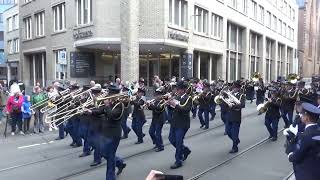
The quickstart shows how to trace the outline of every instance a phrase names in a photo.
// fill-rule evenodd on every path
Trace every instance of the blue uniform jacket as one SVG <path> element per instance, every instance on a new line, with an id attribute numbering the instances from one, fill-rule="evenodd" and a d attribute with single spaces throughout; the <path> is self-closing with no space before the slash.
<path id="1" fill-rule="evenodd" d="M 316 125 L 312 125 L 312 126 L 307 127 L 304 133 L 298 134 L 298 140 L 296 144 L 294 145 L 292 153 L 289 154 L 289 161 L 293 163 L 294 167 L 295 174 L 296 180 L 319 180 L 320 178 L 320 167 L 319 169 L 320 161 L 320 127 Z"/>

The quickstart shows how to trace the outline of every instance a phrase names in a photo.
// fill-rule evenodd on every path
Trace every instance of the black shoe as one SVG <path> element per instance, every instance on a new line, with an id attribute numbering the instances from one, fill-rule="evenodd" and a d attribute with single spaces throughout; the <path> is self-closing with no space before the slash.
<path id="1" fill-rule="evenodd" d="M 142 144 L 144 142 L 142 141 L 138 141 L 134 144 Z"/>
<path id="2" fill-rule="evenodd" d="M 277 141 L 277 137 L 272 137 L 271 141 Z"/>
<path id="3" fill-rule="evenodd" d="M 120 138 L 123 139 L 127 139 L 128 138 L 128 134 L 124 135 Z"/>
<path id="4" fill-rule="evenodd" d="M 58 140 L 56 141 L 61 140 L 65 138 L 58 137 L 54 140 Z"/>
<path id="5" fill-rule="evenodd" d="M 176 163 L 171 166 L 169 167 L 172 169 L 176 169 L 182 167 L 182 164 L 177 165 Z"/>
<path id="6" fill-rule="evenodd" d="M 214 117 L 211 117 L 210 121 L 213 121 L 214 119 Z"/>
<path id="7" fill-rule="evenodd" d="M 118 167 L 117 176 L 121 174 L 123 170 L 126 166 L 125 162 L 121 167 Z"/>
<path id="8" fill-rule="evenodd" d="M 238 152 L 238 149 L 233 149 L 228 152 L 231 154 L 233 154 Z"/>
<path id="9" fill-rule="evenodd" d="M 201 125 L 200 128 L 202 129 L 204 126 L 205 125 Z"/>
<path id="10" fill-rule="evenodd" d="M 155 152 L 160 152 L 164 150 L 164 148 L 157 148 L 156 147 Z"/>
<path id="11" fill-rule="evenodd" d="M 191 153 L 190 149 L 186 154 L 185 153 L 182 160 L 185 161 Z"/>
<path id="12" fill-rule="evenodd" d="M 77 143 L 73 142 L 69 145 L 72 147 L 76 146 L 76 144 Z"/>
<path id="13" fill-rule="evenodd" d="M 72 147 L 75 148 L 77 148 L 83 146 L 80 144 L 76 144 Z"/>
<path id="14" fill-rule="evenodd" d="M 272 139 L 273 137 L 271 135 L 267 138 L 269 139 Z"/>
<path id="15" fill-rule="evenodd" d="M 209 127 L 204 127 L 203 130 L 205 130 L 209 129 Z"/>
<path id="16" fill-rule="evenodd" d="M 92 167 L 94 167 L 102 163 L 100 162 L 94 162 L 89 165 Z"/>
<path id="17" fill-rule="evenodd" d="M 79 158 L 89 156 L 91 154 L 89 153 L 83 153 L 79 155 Z"/>

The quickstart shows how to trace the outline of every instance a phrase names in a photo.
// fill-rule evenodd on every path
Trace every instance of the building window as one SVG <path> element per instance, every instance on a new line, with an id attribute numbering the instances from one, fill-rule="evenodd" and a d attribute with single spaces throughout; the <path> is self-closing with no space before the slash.
<path id="1" fill-rule="evenodd" d="M 169 0 L 169 20 L 170 24 L 173 24 L 180 27 L 187 28 L 188 18 L 188 5 L 187 1 L 183 0 Z"/>
<path id="2" fill-rule="evenodd" d="M 283 30 L 282 34 L 285 38 L 286 36 L 286 32 L 287 26 L 286 28 L 286 23 L 283 22 L 282 30 Z"/>
<path id="3" fill-rule="evenodd" d="M 13 16 L 13 29 L 15 30 L 19 28 L 19 21 L 18 14 L 17 14 Z"/>
<path id="4" fill-rule="evenodd" d="M 238 3 L 238 8 L 240 11 L 241 12 L 245 14 L 247 13 L 247 0 L 238 0 L 239 4 Z"/>
<path id="5" fill-rule="evenodd" d="M 236 25 L 229 23 L 228 22 L 227 33 L 227 60 L 226 58 L 227 63 L 226 70 L 227 74 L 226 75 L 227 79 L 231 81 L 236 80 L 241 78 L 242 70 L 241 72 L 242 66 L 242 59 L 243 54 L 242 49 L 242 39 L 243 29 Z"/>
<path id="6" fill-rule="evenodd" d="M 294 22 L 295 18 L 295 11 L 296 10 L 292 9 L 292 19 Z"/>
<path id="7" fill-rule="evenodd" d="M 256 72 L 261 72 L 260 66 L 261 64 L 261 54 L 262 50 L 260 48 L 259 44 L 261 40 L 261 36 L 255 33 L 251 32 L 250 35 L 250 68 L 251 66 L 250 70 L 251 74 L 250 75 Z"/>
<path id="8" fill-rule="evenodd" d="M 223 22 L 223 18 L 220 16 L 213 13 L 212 12 L 211 23 L 211 35 L 219 39 L 222 39 L 222 34 Z"/>
<path id="9" fill-rule="evenodd" d="M 275 62 L 274 59 L 274 54 L 275 56 L 273 49 L 272 50 L 273 44 L 274 42 L 272 40 L 268 39 L 266 41 L 266 79 L 269 83 L 273 78 L 271 78 L 272 73 L 273 74 L 272 70 L 273 72 L 274 62 Z"/>
<path id="10" fill-rule="evenodd" d="M 12 40 L 8 40 L 7 45 L 8 50 L 8 54 L 12 54 L 13 52 L 13 45 Z"/>
<path id="11" fill-rule="evenodd" d="M 284 46 L 280 44 L 278 44 L 278 52 L 277 67 L 277 75 L 280 76 L 284 75 L 284 65 L 283 67 L 284 59 Z"/>
<path id="12" fill-rule="evenodd" d="M 13 29 L 13 20 L 12 19 L 14 18 L 10 17 L 7 19 L 7 23 L 8 31 L 12 31 Z"/>
<path id="13" fill-rule="evenodd" d="M 279 27 L 278 25 L 279 29 L 278 31 L 280 35 L 281 33 L 282 35 L 282 20 L 279 19 L 278 24 L 279 22 Z"/>
<path id="14" fill-rule="evenodd" d="M 54 21 L 54 31 L 56 32 L 64 30 L 66 28 L 66 24 L 65 9 L 65 3 L 62 3 L 53 7 Z"/>
<path id="15" fill-rule="evenodd" d="M 255 1 L 251 0 L 251 17 L 256 20 L 257 18 L 257 3 Z"/>
<path id="16" fill-rule="evenodd" d="M 268 10 L 267 13 L 267 20 L 266 18 L 267 22 L 266 23 L 267 27 L 271 28 L 271 17 L 272 17 L 270 12 Z"/>
<path id="17" fill-rule="evenodd" d="M 237 0 L 231 0 L 230 2 L 232 7 L 236 9 L 237 9 Z"/>
<path id="18" fill-rule="evenodd" d="M 36 27 L 35 26 L 36 32 L 36 36 L 44 36 L 44 20 L 45 14 L 44 12 L 40 12 L 40 13 L 35 14 Z"/>
<path id="19" fill-rule="evenodd" d="M 77 25 L 83 25 L 90 24 L 92 21 L 92 0 L 76 0 L 77 8 Z"/>
<path id="20" fill-rule="evenodd" d="M 273 15 L 273 25 L 272 29 L 275 31 L 277 31 L 277 17 Z"/>
<path id="21" fill-rule="evenodd" d="M 194 27 L 195 31 L 199 32 L 200 33 L 208 34 L 208 24 L 209 20 L 208 15 L 208 11 L 197 6 L 195 6 L 194 12 L 196 16 L 194 16 L 194 22 L 195 20 Z"/>
<path id="22" fill-rule="evenodd" d="M 56 80 L 63 80 L 67 78 L 67 72 L 66 49 L 62 49 L 54 51 L 54 55 L 56 67 Z"/>
<path id="23" fill-rule="evenodd" d="M 19 39 L 17 38 L 18 39 L 14 39 L 13 42 L 14 45 L 13 48 L 14 53 L 19 53 Z"/>
<path id="24" fill-rule="evenodd" d="M 28 18 L 24 18 L 23 23 L 24 21 L 24 32 L 25 36 L 24 34 L 25 39 L 31 39 L 32 37 L 32 21 L 31 17 L 26 17 Z"/>
<path id="25" fill-rule="evenodd" d="M 258 15 L 258 21 L 263 24 L 264 22 L 264 8 L 261 6 L 259 6 Z"/>

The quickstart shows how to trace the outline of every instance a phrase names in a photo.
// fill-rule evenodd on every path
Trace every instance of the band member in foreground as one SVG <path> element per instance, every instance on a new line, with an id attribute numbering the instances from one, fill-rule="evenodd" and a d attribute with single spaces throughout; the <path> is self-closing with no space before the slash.
<path id="1" fill-rule="evenodd" d="M 123 101 L 124 106 L 124 110 L 121 122 L 121 126 L 122 128 L 123 134 L 121 138 L 122 139 L 126 139 L 128 138 L 128 134 L 129 134 L 131 130 L 128 126 L 127 124 L 127 120 L 131 111 L 132 111 L 132 107 L 131 106 L 129 98 L 128 100 Z M 128 92 L 129 94 L 129 89 L 125 87 L 122 90 L 122 92 Z"/>
<path id="2" fill-rule="evenodd" d="M 189 155 L 190 155 L 191 151 L 189 148 L 184 145 L 184 139 L 185 135 L 190 127 L 190 113 L 192 105 L 192 98 L 188 95 L 186 93 L 186 89 L 188 88 L 188 84 L 185 82 L 181 81 L 177 83 L 177 96 L 175 100 L 172 100 L 167 103 L 171 106 L 174 107 L 173 112 L 173 116 L 170 129 L 169 138 L 170 143 L 176 148 L 175 157 L 175 163 L 169 168 L 174 169 L 176 169 L 182 166 L 182 162 L 186 160 Z"/>
<path id="3" fill-rule="evenodd" d="M 152 110 L 152 121 L 151 125 L 149 129 L 149 133 L 153 143 L 155 145 L 154 150 L 157 152 L 163 151 L 164 149 L 163 141 L 162 136 L 162 131 L 163 125 L 165 121 L 165 111 L 164 100 L 162 99 L 162 95 L 164 95 L 164 93 L 161 87 L 157 89 L 154 94 L 155 97 L 155 101 L 150 103 L 148 101 L 147 103 L 148 109 L 151 110 Z"/>
<path id="4" fill-rule="evenodd" d="M 281 100 L 278 96 L 277 90 L 273 88 L 270 88 L 269 90 L 271 94 L 271 95 L 268 99 L 268 101 L 266 105 L 265 105 L 267 109 L 265 117 L 265 125 L 270 135 L 269 138 L 271 138 L 272 141 L 276 141 L 277 139 L 278 129 L 278 125 L 280 117 L 281 117 L 280 112 Z"/>
<path id="5" fill-rule="evenodd" d="M 319 119 L 320 109 L 313 105 L 308 103 L 303 103 L 302 106 L 303 110 L 302 115 L 302 122 L 306 125 L 304 133 L 298 133 L 290 139 L 286 147 L 286 152 L 288 156 L 289 161 L 292 162 L 296 180 L 320 180 L 320 173 L 319 169 L 320 159 L 319 155 L 320 153 L 320 128 L 317 124 L 317 120 Z M 287 130 L 292 134 L 298 130 L 291 130 L 291 126 L 288 130 L 287 128 L 284 132 L 285 136 L 289 134 Z"/>
<path id="6" fill-rule="evenodd" d="M 199 128 L 208 129 L 209 127 L 209 121 L 210 105 L 212 102 L 213 101 L 211 92 L 210 91 L 210 84 L 206 82 L 203 86 L 203 91 L 199 96 L 199 100 L 198 98 L 199 104 L 198 116 L 201 124 L 201 127 Z M 204 114 L 204 118 L 203 116 Z"/>
<path id="7" fill-rule="evenodd" d="M 262 78 L 260 78 L 258 84 L 259 82 L 258 88 L 256 92 L 256 105 L 258 106 L 260 104 L 264 103 L 265 97 L 266 89 L 263 82 Z"/>
<path id="8" fill-rule="evenodd" d="M 138 141 L 134 144 L 139 144 L 143 143 L 143 138 L 145 135 L 142 128 L 146 121 L 143 106 L 146 101 L 144 95 L 145 97 L 145 90 L 142 88 L 138 88 L 137 97 L 136 95 L 135 99 L 132 99 L 131 104 L 135 105 L 134 106 L 132 116 L 132 128 L 138 138 Z"/>
<path id="9" fill-rule="evenodd" d="M 290 97 L 290 96 L 294 90 L 293 84 L 291 84 L 287 82 L 285 87 L 283 91 L 282 90 L 282 94 L 286 94 L 285 95 L 283 98 L 281 108 L 281 115 L 285 123 L 285 127 L 288 128 L 292 123 L 293 119 L 293 115 L 294 107 L 296 99 Z"/>
<path id="10" fill-rule="evenodd" d="M 88 113 L 95 116 L 99 116 L 103 115 L 105 119 L 102 119 L 102 126 L 99 137 L 99 144 L 102 156 L 107 160 L 106 180 L 115 180 L 116 178 L 115 169 L 117 166 L 118 170 L 117 175 L 119 175 L 126 166 L 122 159 L 116 156 L 116 152 L 120 142 L 121 136 L 121 119 L 123 114 L 124 108 L 124 104 L 120 101 L 116 100 L 112 101 L 107 99 L 108 100 L 104 100 L 104 106 L 97 109 L 91 110 L 87 110 Z M 109 95 L 116 94 L 120 93 L 120 89 L 113 86 L 109 88 Z"/>
<path id="11" fill-rule="evenodd" d="M 239 134 L 241 122 L 242 107 L 243 109 L 245 106 L 245 97 L 244 95 L 240 93 L 241 83 L 241 81 L 235 81 L 232 88 L 232 95 L 237 98 L 240 102 L 239 104 L 232 104 L 234 105 L 228 107 L 228 112 L 226 124 L 226 131 L 228 136 L 232 141 L 233 143 L 232 148 L 229 153 L 234 153 L 238 152 L 238 144 L 240 143 Z"/>

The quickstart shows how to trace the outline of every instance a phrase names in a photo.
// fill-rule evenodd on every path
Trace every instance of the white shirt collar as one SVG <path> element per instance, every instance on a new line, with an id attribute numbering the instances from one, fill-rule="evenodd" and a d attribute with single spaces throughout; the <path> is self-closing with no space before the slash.
<path id="1" fill-rule="evenodd" d="M 311 126 L 318 125 L 315 123 L 311 124 L 309 124 L 305 126 L 305 130 L 306 129 Z"/>

